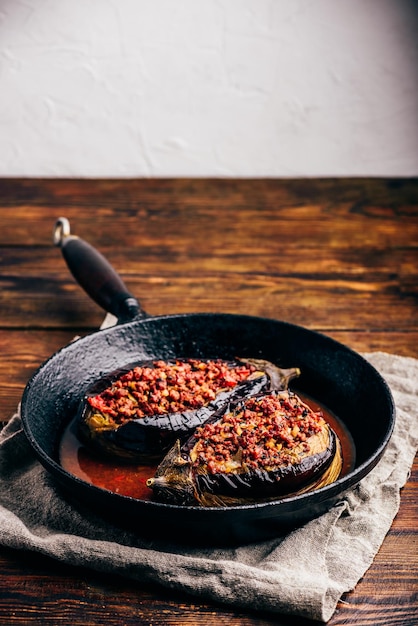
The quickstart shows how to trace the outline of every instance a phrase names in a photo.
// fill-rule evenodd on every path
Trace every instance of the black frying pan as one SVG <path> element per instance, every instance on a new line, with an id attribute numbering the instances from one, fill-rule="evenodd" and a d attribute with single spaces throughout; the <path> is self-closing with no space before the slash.
<path id="1" fill-rule="evenodd" d="M 62 218 L 56 224 L 54 238 L 75 278 L 98 304 L 118 317 L 117 325 L 73 342 L 46 361 L 30 380 L 23 394 L 21 411 L 24 430 L 39 460 L 74 500 L 105 516 L 111 510 L 116 519 L 140 529 L 141 533 L 206 544 L 250 542 L 276 536 L 281 531 L 300 525 L 330 509 L 352 487 L 371 471 L 383 454 L 393 429 L 395 414 L 393 401 L 389 388 L 376 370 L 357 353 L 322 334 L 285 322 L 244 315 L 203 313 L 171 315 L 152 317 L 145 314 L 106 260 L 86 242 L 70 235 L 68 221 Z M 59 464 L 58 448 L 64 429 L 74 416 L 87 389 L 94 381 L 128 363 L 157 358 L 166 360 L 174 357 L 215 358 L 232 359 L 237 356 L 267 359 L 284 368 L 298 366 L 302 372 L 296 387 L 325 405 L 342 420 L 353 438 L 356 450 L 356 465 L 348 474 L 330 485 L 312 492 L 279 500 L 222 508 L 185 507 L 135 499 L 97 488 L 66 472 Z"/>

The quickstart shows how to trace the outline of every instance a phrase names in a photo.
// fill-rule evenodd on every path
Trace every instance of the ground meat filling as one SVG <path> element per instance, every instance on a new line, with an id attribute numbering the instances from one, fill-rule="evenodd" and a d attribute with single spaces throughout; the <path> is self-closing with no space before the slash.
<path id="1" fill-rule="evenodd" d="M 177 360 L 173 363 L 161 361 L 154 362 L 152 366 L 138 366 L 123 375 L 101 393 L 87 399 L 91 408 L 113 419 L 115 423 L 122 424 L 129 420 L 142 418 L 152 415 L 161 415 L 199 409 L 212 401 L 220 391 L 232 388 L 249 377 L 255 370 L 255 366 L 242 364 L 235 365 L 222 360 L 207 360 L 189 359 L 184 361 Z"/>
<path id="2" fill-rule="evenodd" d="M 290 392 L 284 392 L 277 395 L 272 394 L 258 398 L 249 398 L 238 411 L 225 414 L 219 422 L 206 424 L 196 430 L 197 442 L 193 449 L 193 465 L 197 470 L 202 469 L 212 474 L 234 471 L 241 468 L 270 470 L 281 465 L 295 462 L 295 447 L 309 453 L 309 437 L 324 430 L 326 424 L 321 411 L 315 412 L 296 395 Z"/>

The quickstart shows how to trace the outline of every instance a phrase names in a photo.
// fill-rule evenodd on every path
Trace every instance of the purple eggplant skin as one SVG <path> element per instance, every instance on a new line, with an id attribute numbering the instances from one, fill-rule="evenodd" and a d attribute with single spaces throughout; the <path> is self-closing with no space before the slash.
<path id="1" fill-rule="evenodd" d="M 216 474 L 198 473 L 193 470 L 191 461 L 187 451 L 191 445 L 190 440 L 182 447 L 178 439 L 158 467 L 154 477 L 147 480 L 147 484 L 153 491 L 154 500 L 161 502 L 182 505 L 222 506 L 230 504 L 240 504 L 274 498 L 279 498 L 296 493 L 311 484 L 315 484 L 332 464 L 339 449 L 338 438 L 332 429 L 327 425 L 329 441 L 327 447 L 321 452 L 303 457 L 298 463 L 281 466 L 273 471 L 256 469 L 242 473 L 220 473 Z"/>
<path id="2" fill-rule="evenodd" d="M 147 485 L 153 490 L 154 499 L 163 502 L 184 505 L 221 506 L 273 498 L 280 498 L 299 491 L 319 481 L 330 470 L 334 476 L 333 481 L 340 473 L 342 459 L 339 439 L 328 423 L 321 434 L 313 436 L 315 443 L 320 448 L 311 454 L 301 453 L 297 462 L 284 464 L 272 470 L 258 469 L 248 469 L 244 472 L 207 473 L 203 468 L 193 468 L 191 453 L 197 441 L 194 433 L 184 442 L 177 441 L 157 468 L 155 476 L 147 481 Z M 210 417 L 209 423 L 215 423 L 227 413 L 236 411 L 245 398 L 233 398 Z M 270 394 L 272 391 L 262 391 L 253 396 L 258 397 Z"/>
<path id="3" fill-rule="evenodd" d="M 258 498 L 268 498 L 274 496 L 281 497 L 286 494 L 300 489 L 325 472 L 330 465 L 335 455 L 337 448 L 336 434 L 329 426 L 329 442 L 327 448 L 321 452 L 303 457 L 298 463 L 281 466 L 273 471 L 269 471 L 261 469 L 255 469 L 242 473 L 194 474 L 197 492 L 201 494 L 206 493 L 215 494 L 235 498 L 250 498 L 256 493 Z"/>
<path id="4" fill-rule="evenodd" d="M 87 402 L 83 403 L 78 419 L 78 432 L 81 440 L 105 456 L 142 464 L 158 462 L 174 443 L 177 438 L 184 440 L 199 426 L 205 423 L 227 402 L 233 400 L 239 400 L 256 394 L 270 387 L 270 378 L 262 372 L 255 378 L 244 381 L 231 390 L 221 391 L 212 402 L 196 410 L 170 414 L 149 416 L 144 418 L 131 420 L 119 426 L 90 428 L 89 419 L 93 413 Z"/>
<path id="5" fill-rule="evenodd" d="M 251 364 L 257 368 L 256 372 L 235 387 L 220 392 L 213 401 L 198 409 L 182 412 L 160 415 L 153 415 L 139 419 L 133 419 L 118 426 L 113 423 L 107 423 L 106 419 L 92 410 L 86 399 L 81 405 L 77 419 L 79 437 L 84 443 L 104 456 L 126 462 L 143 464 L 159 462 L 178 437 L 183 442 L 198 427 L 210 420 L 215 413 L 230 401 L 235 402 L 269 389 L 286 389 L 292 379 L 300 375 L 300 370 L 296 368 L 282 369 L 266 360 L 240 358 L 230 364 L 239 362 Z M 152 365 L 152 361 L 128 365 L 96 382 L 90 389 L 88 395 L 95 395 L 101 392 L 120 376 L 138 365 Z"/>

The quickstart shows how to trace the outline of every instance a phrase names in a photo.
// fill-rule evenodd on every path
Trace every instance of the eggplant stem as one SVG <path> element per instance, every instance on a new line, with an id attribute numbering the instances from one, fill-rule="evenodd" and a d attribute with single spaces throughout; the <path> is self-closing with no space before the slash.
<path id="1" fill-rule="evenodd" d="M 238 361 L 254 366 L 258 369 L 266 373 L 270 380 L 270 389 L 278 391 L 287 390 L 291 380 L 300 376 L 301 371 L 298 367 L 283 369 L 271 362 L 263 359 L 243 358 L 239 358 Z"/>

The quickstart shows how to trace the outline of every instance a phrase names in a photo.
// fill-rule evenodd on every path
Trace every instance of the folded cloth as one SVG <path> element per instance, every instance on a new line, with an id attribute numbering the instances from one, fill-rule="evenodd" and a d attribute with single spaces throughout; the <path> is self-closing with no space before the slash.
<path id="1" fill-rule="evenodd" d="M 139 533 L 124 531 L 90 512 L 77 510 L 62 497 L 52 478 L 36 460 L 22 430 L 19 414 L 15 415 L 0 434 L 0 544 L 14 548 L 29 549 L 68 563 L 119 574 L 137 580 L 157 582 L 169 588 L 186 591 L 207 600 L 212 599 L 238 607 L 293 614 L 324 622 L 330 619 L 342 594 L 353 589 L 370 565 L 392 523 L 400 503 L 400 490 L 406 481 L 418 446 L 418 360 L 381 353 L 363 355 L 379 370 L 390 386 L 395 400 L 397 415 L 393 436 L 381 461 L 343 500 L 321 517 L 286 535 L 264 542 L 227 549 L 209 549 L 187 548 L 161 541 L 145 540 Z"/>

